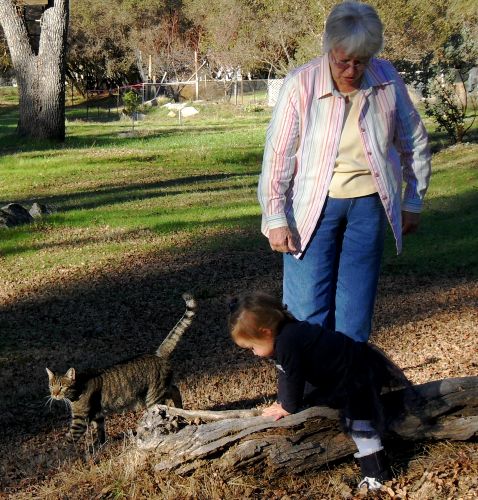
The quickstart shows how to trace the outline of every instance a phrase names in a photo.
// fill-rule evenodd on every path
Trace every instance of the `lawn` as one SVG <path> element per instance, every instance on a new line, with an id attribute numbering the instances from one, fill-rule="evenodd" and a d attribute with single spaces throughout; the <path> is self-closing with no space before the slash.
<path id="1" fill-rule="evenodd" d="M 147 250 L 148 245 L 167 247 L 179 240 L 201 240 L 204 245 L 215 244 L 209 236 L 257 224 L 258 208 L 255 202 L 255 190 L 260 163 L 264 129 L 269 118 L 268 113 L 249 113 L 240 109 L 217 106 L 198 106 L 201 114 L 178 123 L 177 118 L 167 117 L 167 109 L 155 109 L 136 127 L 137 135 L 132 138 L 120 136 L 131 129 L 130 120 L 97 122 L 69 120 L 67 140 L 64 145 L 53 147 L 49 144 L 21 145 L 11 136 L 13 116 L 8 110 L 3 113 L 3 126 L 0 135 L 6 153 L 0 159 L 0 200 L 2 204 L 14 201 L 29 207 L 34 200 L 44 203 L 56 210 L 54 215 L 34 225 L 5 231 L 0 243 L 0 254 L 14 270 L 20 254 L 32 271 L 38 266 L 40 256 L 42 269 L 84 261 L 95 262 L 107 252 L 113 256 L 122 254 L 137 246 L 139 239 Z"/>
<path id="2" fill-rule="evenodd" d="M 183 311 L 181 293 L 190 289 L 200 302 L 197 320 L 179 344 L 174 360 L 176 377 L 186 408 L 246 408 L 272 400 L 275 389 L 275 367 L 233 347 L 227 331 L 227 299 L 232 294 L 258 288 L 280 292 L 281 262 L 260 234 L 256 187 L 270 110 L 218 104 L 195 104 L 200 113 L 181 122 L 164 108 L 153 108 L 135 128 L 137 134 L 129 137 L 130 122 L 104 110 L 86 120 L 83 107 L 68 108 L 67 138 L 64 144 L 25 143 L 15 137 L 16 107 L 11 93 L 0 101 L 0 206 L 13 201 L 29 206 L 35 200 L 49 205 L 55 213 L 32 225 L 0 230 L 0 452 L 0 484 L 10 498 L 345 498 L 348 485 L 355 483 L 359 473 L 352 458 L 319 473 L 295 478 L 266 478 L 240 473 L 231 480 L 223 481 L 216 471 L 207 469 L 191 476 L 157 475 L 151 462 L 133 462 L 125 450 L 140 413 L 130 412 L 107 419 L 108 446 L 96 455 L 89 455 L 63 441 L 69 415 L 62 405 L 44 406 L 48 390 L 45 366 L 58 370 L 100 368 L 137 353 L 152 352 Z M 406 237 L 404 255 L 396 257 L 392 238 L 388 235 L 372 340 L 388 352 L 415 384 L 447 377 L 476 375 L 476 325 L 478 222 L 478 144 L 467 144 L 438 150 L 442 138 L 432 130 L 434 172 L 419 233 Z M 478 485 L 473 465 L 478 457 L 478 446 L 474 444 L 427 444 L 391 445 L 390 452 L 397 477 L 392 486 L 396 492 L 408 487 L 410 499 L 447 498 L 445 491 L 469 499 Z"/>
<path id="3" fill-rule="evenodd" d="M 255 191 L 260 165 L 266 125 L 271 111 L 248 112 L 246 107 L 216 104 L 198 105 L 199 115 L 179 121 L 177 117 L 168 117 L 166 108 L 155 108 L 137 125 L 135 137 L 123 137 L 131 128 L 130 120 L 120 120 L 115 112 L 103 114 L 102 121 L 84 121 L 85 108 L 68 108 L 67 141 L 59 146 L 45 143 L 23 144 L 14 135 L 15 114 L 11 91 L 3 94 L 4 105 L 0 110 L 0 139 L 3 153 L 0 159 L 0 203 L 17 202 L 29 207 L 34 200 L 52 206 L 56 214 L 31 226 L 3 231 L 0 248 L 4 271 L 23 275 L 41 267 L 44 273 L 60 265 L 74 265 L 86 261 L 93 263 L 106 256 L 119 258 L 133 248 L 164 248 L 194 240 L 205 246 L 221 244 L 221 233 L 257 229 L 259 212 Z M 407 238 L 405 254 L 397 260 L 394 256 L 393 241 L 389 238 L 384 265 L 385 272 L 453 273 L 477 269 L 476 246 L 476 198 L 478 154 L 474 145 L 441 151 L 434 158 L 434 173 L 427 200 L 420 235 Z M 431 134 L 434 145 L 439 136 Z M 17 258 L 22 255 L 21 267 Z"/>

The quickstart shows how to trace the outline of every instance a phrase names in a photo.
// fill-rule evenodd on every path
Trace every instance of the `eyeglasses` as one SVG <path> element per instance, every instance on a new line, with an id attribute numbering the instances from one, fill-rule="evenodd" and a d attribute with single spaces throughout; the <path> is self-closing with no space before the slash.
<path id="1" fill-rule="evenodd" d="M 368 64 L 368 60 L 364 62 L 355 62 L 351 61 L 347 62 L 337 60 L 332 52 L 329 52 L 329 57 L 334 64 L 341 70 L 344 71 L 351 67 L 355 70 L 361 71 L 365 69 Z"/>

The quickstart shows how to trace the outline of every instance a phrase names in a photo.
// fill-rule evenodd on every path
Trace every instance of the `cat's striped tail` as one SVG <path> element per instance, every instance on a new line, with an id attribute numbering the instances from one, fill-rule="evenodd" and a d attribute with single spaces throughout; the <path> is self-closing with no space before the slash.
<path id="1" fill-rule="evenodd" d="M 186 293 L 182 296 L 186 303 L 186 309 L 183 315 L 178 322 L 172 329 L 156 351 L 156 356 L 163 358 L 168 358 L 172 353 L 183 334 L 191 324 L 194 316 L 196 315 L 197 305 L 195 298 L 190 294 Z"/>

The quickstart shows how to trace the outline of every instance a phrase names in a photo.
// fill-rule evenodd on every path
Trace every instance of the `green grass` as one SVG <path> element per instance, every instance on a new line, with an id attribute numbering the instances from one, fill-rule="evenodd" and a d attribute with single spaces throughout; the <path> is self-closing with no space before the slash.
<path id="1" fill-rule="evenodd" d="M 478 275 L 478 215 L 476 209 L 478 205 L 478 144 L 471 144 L 447 149 L 434 155 L 432 165 L 433 170 L 430 186 L 423 211 L 419 233 L 404 237 L 404 253 L 396 259 L 390 237 L 387 247 L 384 265 L 385 273 L 407 273 L 435 275 L 441 274 Z"/>
<path id="2" fill-rule="evenodd" d="M 226 105 L 196 105 L 201 113 L 180 123 L 177 117 L 168 117 L 166 108 L 155 108 L 149 111 L 146 120 L 137 124 L 135 137 L 126 136 L 132 127 L 130 121 L 119 120 L 115 113 L 105 111 L 97 121 L 83 119 L 81 107 L 67 108 L 67 140 L 61 145 L 44 142 L 24 143 L 14 135 L 16 112 L 12 95 L 0 93 L 0 139 L 2 146 L 0 160 L 0 203 L 19 202 L 28 207 L 34 200 L 55 207 L 56 212 L 43 221 L 29 226 L 1 230 L 0 255 L 4 272 L 17 272 L 23 275 L 64 266 L 101 262 L 106 259 L 123 258 L 128 252 L 157 250 L 195 245 L 219 247 L 229 235 L 248 231 L 242 244 L 251 245 L 259 239 L 259 209 L 256 199 L 256 187 L 260 166 L 266 126 L 270 118 L 270 111 L 251 112 L 245 107 Z M 477 273 L 477 180 L 478 146 L 470 145 L 442 151 L 434 156 L 434 171 L 419 234 L 405 238 L 405 251 L 399 258 L 395 257 L 393 239 L 388 238 L 384 266 L 384 273 Z M 432 134 L 432 142 L 441 138 Z"/>
<path id="3" fill-rule="evenodd" d="M 18 267 L 17 257 L 21 256 L 30 269 L 49 268 L 86 261 L 95 262 L 107 255 L 120 257 L 133 249 L 166 248 L 200 239 L 205 233 L 216 235 L 233 232 L 257 224 L 259 209 L 255 201 L 255 191 L 261 159 L 264 131 L 269 118 L 268 113 L 248 113 L 242 109 L 225 106 L 203 106 L 196 117 L 184 119 L 181 126 L 177 118 L 167 116 L 168 110 L 160 108 L 152 110 L 145 121 L 137 124 L 135 137 L 122 137 L 120 133 L 128 133 L 132 127 L 129 121 L 95 122 L 69 119 L 67 140 L 64 145 L 53 145 L 46 142 L 23 144 L 12 134 L 11 121 L 15 120 L 14 110 L 7 108 L 1 112 L 0 132 L 4 153 L 0 158 L 0 200 L 2 204 L 14 201 L 29 207 L 33 201 L 39 201 L 55 208 L 56 212 L 44 222 L 2 231 L 0 250 L 7 266 Z M 208 244 L 221 245 L 221 237 L 203 239 Z"/>
<path id="4" fill-rule="evenodd" d="M 0 106 L 16 105 L 18 102 L 18 91 L 17 87 L 0 87 Z"/>

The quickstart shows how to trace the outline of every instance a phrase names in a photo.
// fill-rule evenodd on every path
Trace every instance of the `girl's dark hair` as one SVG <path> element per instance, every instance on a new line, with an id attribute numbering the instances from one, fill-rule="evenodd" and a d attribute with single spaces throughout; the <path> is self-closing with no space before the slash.
<path id="1" fill-rule="evenodd" d="M 283 323 L 294 319 L 292 315 L 287 311 L 285 306 L 276 298 L 268 294 L 261 292 L 255 292 L 241 296 L 233 298 L 230 303 L 229 327 L 233 340 L 243 337 L 257 339 L 261 336 L 258 327 L 269 328 L 275 333 Z"/>

